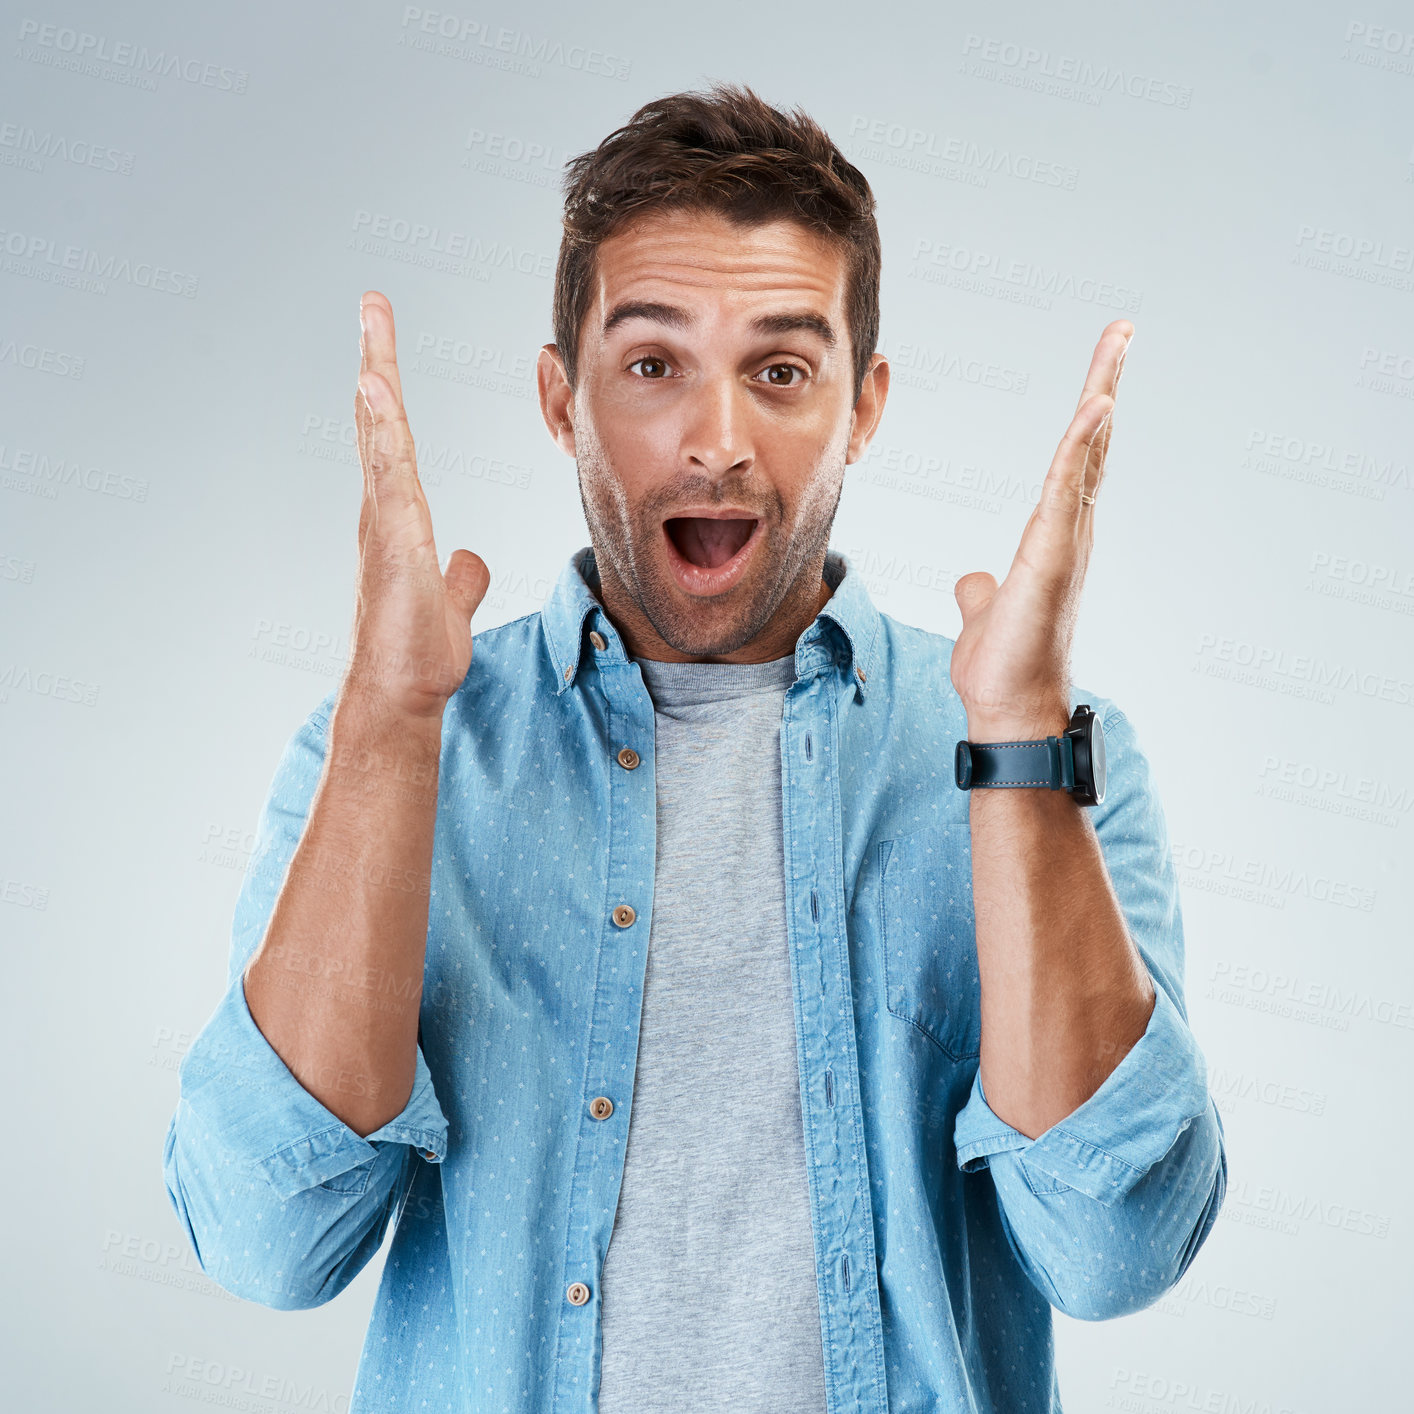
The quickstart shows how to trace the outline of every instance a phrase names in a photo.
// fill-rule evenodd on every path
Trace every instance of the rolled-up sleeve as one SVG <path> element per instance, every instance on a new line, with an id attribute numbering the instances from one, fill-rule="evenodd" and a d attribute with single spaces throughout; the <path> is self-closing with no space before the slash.
<path id="1" fill-rule="evenodd" d="M 297 731 L 285 749 L 260 816 L 255 848 L 237 899 L 226 993 L 181 1062 L 179 1100 L 166 1132 L 163 1166 L 168 1195 L 206 1274 L 235 1295 L 277 1308 L 302 1308 L 324 1303 L 344 1288 L 376 1252 L 417 1161 L 440 1162 L 446 1153 L 447 1127 L 420 1044 L 412 1094 L 401 1113 L 367 1136 L 359 1136 L 300 1084 L 265 1038 L 250 1013 L 244 994 L 243 969 L 263 936 L 322 773 L 330 698 Z M 362 1078 L 348 1075 L 335 1081 L 357 1089 Z"/>
<path id="2" fill-rule="evenodd" d="M 1001 1120 L 986 1102 L 979 1069 L 953 1129 L 957 1163 L 965 1173 L 990 1168 L 1009 1242 L 1028 1275 L 1056 1308 L 1082 1319 L 1102 1319 L 1136 1311 L 1153 1303 L 1179 1280 L 1208 1236 L 1226 1194 L 1227 1168 L 1222 1120 L 1208 1089 L 1206 1061 L 1188 1023 L 1183 994 L 1184 947 L 1180 904 L 1166 825 L 1146 760 L 1128 718 L 1114 708 L 1103 718 L 1109 755 L 1109 785 L 1094 822 L 1111 879 L 1133 938 L 1155 983 L 1155 1002 L 1144 1033 L 1088 1100 L 1034 1139 Z"/>

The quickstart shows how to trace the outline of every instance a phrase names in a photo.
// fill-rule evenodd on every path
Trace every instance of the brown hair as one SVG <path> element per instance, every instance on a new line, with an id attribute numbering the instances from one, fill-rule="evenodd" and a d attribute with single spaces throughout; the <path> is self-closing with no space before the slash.
<path id="1" fill-rule="evenodd" d="M 635 217 L 650 209 L 693 208 L 716 212 L 741 225 L 762 224 L 784 216 L 843 246 L 847 256 L 846 312 L 852 345 L 856 401 L 878 340 L 881 253 L 872 192 L 865 177 L 843 155 L 820 126 L 798 107 L 789 115 L 769 105 L 748 87 L 717 82 L 704 91 L 679 93 L 647 102 L 596 147 L 565 163 L 563 232 L 555 278 L 553 318 L 555 340 L 572 387 L 576 385 L 580 331 L 591 300 L 597 246 Z"/>

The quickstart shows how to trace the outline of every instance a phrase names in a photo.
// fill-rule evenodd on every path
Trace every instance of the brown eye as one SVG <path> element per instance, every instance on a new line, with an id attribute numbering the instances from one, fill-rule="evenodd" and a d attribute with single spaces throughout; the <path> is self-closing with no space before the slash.
<path id="1" fill-rule="evenodd" d="M 781 363 L 769 366 L 766 370 L 768 380 L 773 386 L 784 387 L 796 386 L 794 382 L 789 375 L 800 374 L 802 382 L 805 375 L 803 370 L 795 365 Z M 785 374 L 784 379 L 775 375 Z"/>
<path id="2" fill-rule="evenodd" d="M 654 356 L 645 356 L 628 365 L 630 369 L 640 364 L 654 366 L 661 371 L 642 374 L 647 379 L 655 379 L 665 376 L 666 362 L 661 358 Z"/>

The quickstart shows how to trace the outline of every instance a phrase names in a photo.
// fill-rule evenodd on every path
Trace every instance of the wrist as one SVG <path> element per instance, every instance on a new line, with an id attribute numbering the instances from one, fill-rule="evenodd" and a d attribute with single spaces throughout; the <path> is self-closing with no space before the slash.
<path id="1" fill-rule="evenodd" d="M 336 704 L 329 723 L 328 737 L 333 754 L 340 759 L 355 757 L 370 762 L 382 763 L 395 772 L 413 765 L 439 761 L 442 740 L 442 717 L 413 715 L 391 707 L 384 701 L 346 694 Z"/>
<path id="2" fill-rule="evenodd" d="M 1017 713 L 976 712 L 970 710 L 967 715 L 967 740 L 979 743 L 1040 740 L 1050 736 L 1062 736 L 1069 725 L 1071 712 L 1068 706 L 1058 704 Z"/>
<path id="3" fill-rule="evenodd" d="M 414 709 L 382 690 L 370 679 L 349 673 L 345 677 L 331 717 L 346 724 L 346 732 L 357 731 L 361 734 L 394 738 L 409 737 L 425 739 L 440 738 L 447 699 L 428 698 L 424 704 Z"/>

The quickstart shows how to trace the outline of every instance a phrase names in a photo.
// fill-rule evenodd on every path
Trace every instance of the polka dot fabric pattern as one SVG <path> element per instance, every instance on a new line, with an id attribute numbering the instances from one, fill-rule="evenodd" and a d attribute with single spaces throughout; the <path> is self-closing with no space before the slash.
<path id="1" fill-rule="evenodd" d="M 654 708 L 640 671 L 594 594 L 593 551 L 574 552 L 541 611 L 476 635 L 472 668 L 445 711 L 416 1085 L 403 1113 L 361 1138 L 300 1087 L 249 1017 L 240 976 L 265 928 L 324 766 L 332 692 L 292 735 L 270 786 L 233 921 L 227 991 L 186 1055 L 163 1158 L 168 1193 L 205 1272 L 235 1295 L 281 1310 L 313 1307 L 335 1298 L 393 1233 L 356 1378 L 350 1414 L 586 1414 L 597 1406 L 601 1275 L 624 1169 L 655 882 Z M 1109 698 L 1077 691 L 1102 717 L 1109 753 L 1109 791 L 1091 815 L 1126 922 L 1154 980 L 1158 1000 L 1145 1033 L 1088 1101 L 1039 1137 L 1029 1139 L 992 1113 L 979 1083 L 980 1018 L 966 795 L 953 783 L 953 744 L 966 735 L 966 714 L 949 681 L 950 639 L 881 614 L 841 553 L 828 556 L 831 598 L 798 641 L 780 726 L 783 881 L 827 1414 L 1054 1414 L 1062 1408 L 1051 1344 L 1053 1311 L 1095 1321 L 1144 1309 L 1178 1282 L 1211 1230 L 1227 1187 L 1222 1125 L 1183 1000 L 1183 926 L 1164 816 L 1133 724 Z"/>

